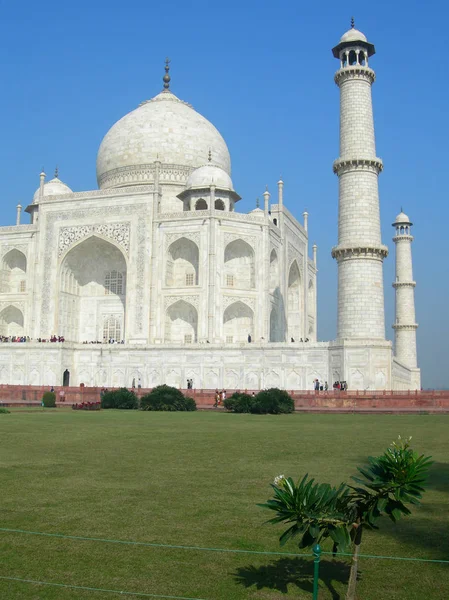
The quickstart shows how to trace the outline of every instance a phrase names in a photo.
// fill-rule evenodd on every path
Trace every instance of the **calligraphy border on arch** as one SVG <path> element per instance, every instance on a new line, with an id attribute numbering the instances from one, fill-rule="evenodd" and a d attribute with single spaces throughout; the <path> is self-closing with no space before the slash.
<path id="1" fill-rule="evenodd" d="M 44 263 L 48 271 L 58 260 L 58 247 L 59 233 L 55 223 L 78 219 L 90 218 L 92 220 L 108 217 L 129 217 L 134 215 L 143 216 L 147 211 L 147 206 L 143 204 L 132 206 L 105 206 L 70 210 L 61 212 L 52 212 L 46 215 L 46 220 L 44 241 L 45 245 L 44 256 Z M 134 297 L 136 320 L 135 326 L 141 327 L 142 323 L 143 306 L 137 302 L 143 295 L 145 248 L 146 233 L 145 228 L 145 220 L 140 218 L 137 232 L 137 259 L 138 267 L 136 293 Z M 48 282 L 42 288 L 41 317 L 40 322 L 41 334 L 45 335 L 49 327 L 51 297 L 53 286 Z"/>
<path id="2" fill-rule="evenodd" d="M 77 242 L 91 235 L 96 233 L 117 243 L 124 251 L 127 256 L 129 256 L 130 232 L 130 222 L 114 222 L 112 223 L 105 223 L 93 225 L 84 225 L 64 227 L 59 229 L 58 257 L 60 257 Z"/>

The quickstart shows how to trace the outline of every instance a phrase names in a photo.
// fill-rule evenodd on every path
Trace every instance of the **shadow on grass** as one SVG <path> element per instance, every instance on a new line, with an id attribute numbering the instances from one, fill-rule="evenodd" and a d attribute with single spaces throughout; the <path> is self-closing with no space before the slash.
<path id="1" fill-rule="evenodd" d="M 257 567 L 251 565 L 237 569 L 234 576 L 237 583 L 247 588 L 255 586 L 258 591 L 266 588 L 288 594 L 288 586 L 292 585 L 304 591 L 313 593 L 313 575 L 314 565 L 312 560 L 297 558 L 282 558 L 265 565 Z M 334 582 L 346 584 L 348 580 L 350 568 L 348 563 L 338 560 L 333 561 L 322 560 L 320 564 L 320 580 L 330 592 L 333 600 L 340 600 L 341 596 L 334 586 Z"/>
<path id="2" fill-rule="evenodd" d="M 429 475 L 426 488 L 442 492 L 449 493 L 449 463 L 434 462 L 431 466 L 429 470 Z M 424 499 L 425 502 L 425 496 Z"/>

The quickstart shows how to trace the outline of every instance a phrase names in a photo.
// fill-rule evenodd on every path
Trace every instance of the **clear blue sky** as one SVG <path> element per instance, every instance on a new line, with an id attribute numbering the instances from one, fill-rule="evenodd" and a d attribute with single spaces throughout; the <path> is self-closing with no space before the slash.
<path id="1" fill-rule="evenodd" d="M 61 177 L 74 191 L 96 189 L 95 166 L 97 148 L 113 122 L 160 91 L 165 56 L 171 56 L 172 91 L 213 122 L 226 140 L 231 153 L 234 186 L 243 198 L 239 210 L 251 210 L 267 184 L 273 196 L 280 173 L 285 181 L 285 204 L 299 219 L 305 207 L 310 212 L 310 239 L 319 245 L 319 340 L 334 339 L 336 330 L 336 265 L 329 252 L 337 240 L 338 185 L 331 166 L 338 154 L 339 96 L 332 77 L 338 65 L 330 50 L 349 27 L 351 15 L 378 51 L 370 63 L 378 75 L 373 91 L 378 154 L 386 165 L 380 181 L 383 240 L 391 250 L 385 265 L 386 334 L 391 339 L 394 314 L 394 253 L 392 221 L 402 206 L 415 224 L 414 261 L 419 357 L 424 387 L 449 387 L 449 330 L 448 205 L 449 59 L 447 27 L 449 9 L 444 2 L 407 0 L 371 3 L 322 1 L 318 3 L 249 1 L 215 3 L 200 1 L 149 2 L 144 0 L 72 2 L 2 2 L 0 46 L 2 89 L 0 97 L 0 169 L 2 182 L 0 225 L 14 224 L 16 203 L 30 204 L 42 165 L 50 175 L 58 163 Z"/>

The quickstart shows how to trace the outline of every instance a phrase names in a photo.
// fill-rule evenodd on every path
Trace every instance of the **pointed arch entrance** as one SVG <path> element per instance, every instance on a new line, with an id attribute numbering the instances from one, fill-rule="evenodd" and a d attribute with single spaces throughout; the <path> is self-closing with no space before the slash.
<path id="1" fill-rule="evenodd" d="M 66 340 L 81 342 L 120 340 L 125 339 L 126 291 L 127 264 L 123 253 L 115 245 L 97 236 L 91 236 L 72 248 L 66 255 L 61 263 L 59 281 L 59 303 L 57 335 L 63 335 Z"/>
<path id="2" fill-rule="evenodd" d="M 302 309 L 301 296 L 301 275 L 296 259 L 290 267 L 288 281 L 288 341 L 292 339 L 298 342 L 301 336 L 302 338 L 301 329 Z"/>
<path id="3" fill-rule="evenodd" d="M 196 308 L 191 304 L 183 300 L 179 300 L 168 307 L 166 312 L 165 333 L 165 341 L 171 343 L 195 343 L 197 339 L 198 315 Z"/>
<path id="4" fill-rule="evenodd" d="M 0 335 L 8 337 L 9 336 L 24 336 L 24 317 L 22 311 L 15 306 L 9 305 L 0 312 Z"/>

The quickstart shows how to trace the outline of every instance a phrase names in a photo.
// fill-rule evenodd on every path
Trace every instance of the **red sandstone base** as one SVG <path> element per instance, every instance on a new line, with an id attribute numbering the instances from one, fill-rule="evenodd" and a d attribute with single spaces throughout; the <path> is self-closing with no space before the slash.
<path id="1" fill-rule="evenodd" d="M 289 391 L 295 402 L 295 410 L 299 412 L 327 412 L 350 413 L 355 412 L 366 413 L 449 413 L 449 391 L 385 391 L 381 392 L 359 391 L 350 391 L 344 392 L 331 390 L 326 392 L 304 391 Z M 39 406 L 44 392 L 50 389 L 45 386 L 26 386 L 0 385 L 0 403 L 4 406 Z M 70 406 L 75 403 L 99 401 L 101 388 L 81 387 L 55 387 L 58 406 Z M 184 394 L 194 398 L 199 409 L 209 409 L 214 410 L 214 396 L 215 390 L 182 390 Z M 151 391 L 150 389 L 135 389 L 136 393 L 139 397 Z M 63 389 L 65 393 L 65 402 L 60 402 L 59 391 Z M 228 397 L 236 390 L 227 390 Z M 244 390 L 251 394 L 253 390 Z"/>

